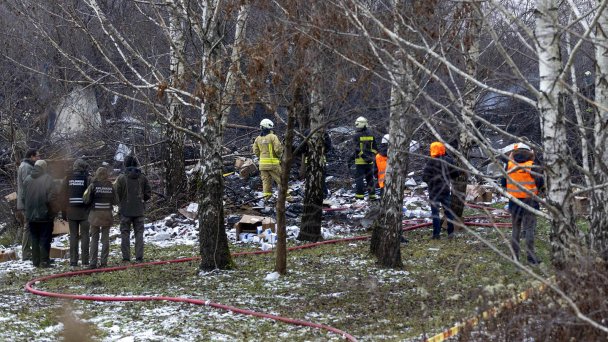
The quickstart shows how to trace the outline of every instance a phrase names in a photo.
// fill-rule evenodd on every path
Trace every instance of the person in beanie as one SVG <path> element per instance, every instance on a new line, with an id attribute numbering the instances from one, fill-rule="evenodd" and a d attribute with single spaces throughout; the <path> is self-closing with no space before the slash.
<path id="1" fill-rule="evenodd" d="M 364 199 L 366 190 L 367 190 L 369 200 L 376 200 L 374 177 L 374 163 L 377 150 L 376 142 L 375 138 L 368 129 L 368 123 L 367 119 L 363 117 L 358 117 L 355 122 L 356 131 L 353 138 L 354 152 L 351 161 L 354 160 L 356 172 L 355 176 L 356 190 L 355 199 Z"/>
<path id="2" fill-rule="evenodd" d="M 39 159 L 39 155 L 36 149 L 29 149 L 25 155 L 25 159 L 23 159 L 18 169 L 17 176 L 17 206 L 16 204 L 18 218 L 23 227 L 22 244 L 22 261 L 31 260 L 31 249 L 30 234 L 27 222 L 24 213 L 24 202 L 22 198 L 23 188 L 23 184 L 28 175 L 30 174 L 34 167 L 35 162 Z"/>
<path id="3" fill-rule="evenodd" d="M 136 159 L 132 156 L 127 156 L 124 161 L 125 171 L 116 180 L 113 186 L 119 208 L 120 218 L 121 244 L 121 249 L 123 261 L 129 262 L 131 258 L 130 245 L 130 238 L 131 226 L 133 228 L 135 239 L 135 254 L 137 262 L 142 262 L 144 253 L 144 242 L 143 238 L 144 228 L 144 218 L 145 202 L 151 198 L 151 189 L 148 180 L 138 167 Z"/>
<path id="4" fill-rule="evenodd" d="M 272 181 L 274 180 L 275 183 L 280 184 L 281 169 L 280 160 L 283 151 L 283 147 L 277 136 L 274 134 L 273 129 L 274 125 L 272 121 L 268 119 L 263 119 L 260 123 L 261 133 L 255 140 L 252 147 L 254 153 L 259 159 L 259 168 L 263 185 L 263 195 L 265 199 L 269 199 L 272 195 Z"/>
<path id="5" fill-rule="evenodd" d="M 65 178 L 63 188 L 65 199 L 67 200 L 66 211 L 66 217 L 68 221 L 70 233 L 69 235 L 70 255 L 70 266 L 74 267 L 78 266 L 79 254 L 79 241 L 80 239 L 81 261 L 83 266 L 89 265 L 89 234 L 88 209 L 83 200 L 83 196 L 85 191 L 91 182 L 88 172 L 90 167 L 87 162 L 79 158 L 74 161 L 72 173 Z"/>
<path id="6" fill-rule="evenodd" d="M 37 160 L 30 174 L 24 181 L 20 199 L 24 204 L 24 208 L 26 219 L 29 225 L 30 235 L 32 250 L 32 262 L 35 267 L 39 267 L 46 268 L 51 267 L 49 256 L 52 236 L 53 222 L 56 214 L 57 202 L 57 192 L 53 180 L 46 171 L 47 167 L 47 163 L 43 160 Z"/>
<path id="7" fill-rule="evenodd" d="M 509 194 L 518 199 L 525 204 L 537 210 L 539 209 L 539 203 L 535 197 L 544 186 L 544 180 L 540 166 L 534 163 L 534 152 L 526 145 L 522 143 L 514 144 L 514 150 L 510 154 L 508 163 L 506 169 L 508 177 L 502 179 L 502 184 L 506 189 Z M 529 264 L 536 265 L 541 263 L 535 253 L 534 242 L 537 222 L 535 214 L 529 211 L 524 207 L 510 199 L 509 204 L 509 210 L 511 214 L 512 224 L 512 233 L 511 246 L 516 260 L 519 260 L 520 248 L 520 235 L 524 235 L 526 244 L 527 260 Z"/>
<path id="8" fill-rule="evenodd" d="M 436 141 L 430 145 L 430 154 L 431 158 L 427 161 L 422 175 L 423 181 L 428 184 L 429 198 L 432 214 L 433 230 L 432 239 L 440 239 L 441 223 L 439 215 L 440 206 L 442 206 L 448 221 L 447 226 L 448 237 L 452 239 L 454 230 L 453 219 L 453 215 L 450 209 L 451 197 L 451 180 L 457 177 L 459 172 L 454 166 L 454 162 L 452 158 L 446 154 L 446 149 L 444 144 Z"/>
<path id="9" fill-rule="evenodd" d="M 94 179 L 85 192 L 83 199 L 85 204 L 90 206 L 89 220 L 91 232 L 90 255 L 90 269 L 94 269 L 98 267 L 98 247 L 100 234 L 101 232 L 101 241 L 102 247 L 101 252 L 100 267 L 106 267 L 109 254 L 109 232 L 113 222 L 112 209 L 115 202 L 115 195 L 113 187 L 108 176 L 108 170 L 104 167 L 99 167 L 96 171 Z"/>

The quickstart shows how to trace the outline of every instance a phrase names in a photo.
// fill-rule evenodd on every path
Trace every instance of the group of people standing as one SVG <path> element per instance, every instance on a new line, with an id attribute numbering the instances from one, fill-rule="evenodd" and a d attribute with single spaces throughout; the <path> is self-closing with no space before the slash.
<path id="1" fill-rule="evenodd" d="M 113 223 L 113 206 L 118 205 L 120 217 L 121 247 L 123 261 L 131 261 L 130 242 L 130 234 L 132 228 L 135 236 L 135 256 L 137 262 L 142 262 L 144 254 L 144 243 L 143 239 L 145 202 L 151 198 L 151 189 L 147 179 L 138 166 L 137 160 L 132 156 L 125 157 L 124 163 L 125 169 L 112 184 L 108 169 L 103 166 L 98 168 L 92 178 L 89 173 L 89 165 L 84 159 L 76 159 L 71 170 L 65 178 L 57 182 L 49 175 L 47 162 L 41 159 L 37 150 L 32 149 L 27 152 L 19 167 L 17 177 L 17 212 L 25 218 L 22 246 L 22 260 L 32 260 L 33 266 L 45 268 L 51 267 L 50 251 L 54 221 L 60 212 L 62 218 L 68 221 L 69 233 L 70 266 L 77 267 L 80 259 L 82 266 L 92 268 L 107 266 L 109 251 L 109 230 Z M 102 246 L 100 258 L 98 252 L 100 237 Z"/>
<path id="2" fill-rule="evenodd" d="M 514 145 L 513 151 L 504 159 L 507 176 L 502 179 L 502 185 L 516 200 L 509 200 L 509 207 L 512 217 L 512 234 L 511 245 L 514 256 L 519 259 L 521 235 L 525 237 L 526 245 L 527 259 L 530 264 L 539 264 L 534 248 L 534 240 L 536 228 L 536 216 L 519 203 L 522 203 L 534 209 L 539 209 L 539 203 L 535 197 L 544 185 L 541 169 L 534 162 L 534 153 L 530 147 L 522 143 Z M 368 128 L 368 120 L 364 117 L 358 117 L 355 122 L 355 132 L 353 136 L 353 153 L 350 159 L 355 166 L 355 199 L 360 200 L 365 199 L 366 192 L 370 201 L 377 200 L 376 187 L 380 188 L 380 196 L 382 196 L 385 184 L 385 176 L 388 163 L 388 149 L 390 136 L 386 133 L 378 146 L 374 136 Z M 443 208 L 447 221 L 447 238 L 454 238 L 454 217 L 451 209 L 452 193 L 452 182 L 461 172 L 455 165 L 454 159 L 446 153 L 446 145 L 436 140 L 430 144 L 429 153 L 430 155 L 422 172 L 422 179 L 428 185 L 429 201 L 433 226 L 431 239 L 440 239 L 441 228 L 440 209 Z M 268 118 L 261 121 L 261 135 L 254 140 L 253 149 L 254 154 L 259 157 L 259 166 L 263 183 L 263 193 L 266 198 L 272 195 L 272 180 L 278 183 L 281 171 L 280 160 L 283 148 L 279 140 L 273 131 L 274 125 Z"/>

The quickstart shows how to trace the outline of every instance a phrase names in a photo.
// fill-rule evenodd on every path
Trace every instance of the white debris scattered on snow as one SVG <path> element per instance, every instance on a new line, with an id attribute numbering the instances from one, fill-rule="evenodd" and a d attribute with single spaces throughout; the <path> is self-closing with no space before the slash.
<path id="1" fill-rule="evenodd" d="M 190 203 L 186 209 L 189 212 L 194 213 L 198 212 L 198 203 L 192 202 L 194 203 Z"/>
<path id="2" fill-rule="evenodd" d="M 273 272 L 266 275 L 267 276 L 263 279 L 266 281 L 274 281 L 278 280 L 280 276 L 278 272 Z"/>

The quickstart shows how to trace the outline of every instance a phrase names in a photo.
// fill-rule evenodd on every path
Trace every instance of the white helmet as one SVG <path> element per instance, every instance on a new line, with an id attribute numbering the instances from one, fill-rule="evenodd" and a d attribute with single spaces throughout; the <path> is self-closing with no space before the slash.
<path id="1" fill-rule="evenodd" d="M 361 129 L 362 128 L 367 127 L 368 123 L 367 119 L 361 116 L 362 117 L 358 117 L 355 122 L 355 126 L 357 129 Z"/>
<path id="2" fill-rule="evenodd" d="M 273 129 L 274 125 L 272 121 L 268 119 L 263 119 L 260 123 L 260 125 L 262 128 Z"/>
<path id="3" fill-rule="evenodd" d="M 390 138 L 389 134 L 385 134 L 382 138 L 381 143 L 384 144 L 388 144 L 389 142 L 389 136 Z"/>
<path id="4" fill-rule="evenodd" d="M 513 146 L 513 150 L 523 149 L 524 150 L 531 150 L 531 148 L 527 145 L 523 143 L 515 143 Z"/>

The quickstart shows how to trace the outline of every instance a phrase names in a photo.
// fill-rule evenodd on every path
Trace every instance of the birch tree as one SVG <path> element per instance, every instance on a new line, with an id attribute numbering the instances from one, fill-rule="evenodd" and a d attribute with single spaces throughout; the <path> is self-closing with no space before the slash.
<path id="1" fill-rule="evenodd" d="M 243 44 L 244 26 L 250 6 L 245 1 L 237 6 L 217 0 L 190 2 L 178 0 L 153 3 L 136 1 L 124 3 L 147 31 L 138 32 L 135 26 L 117 25 L 105 10 L 107 4 L 92 0 L 84 0 L 76 9 L 65 3 L 58 4 L 59 10 L 53 16 L 64 19 L 64 24 L 82 33 L 87 43 L 101 58 L 95 64 L 71 51 L 45 32 L 37 15 L 48 10 L 45 4 L 19 0 L 15 7 L 36 29 L 39 35 L 49 43 L 75 72 L 78 78 L 64 81 L 94 84 L 102 90 L 146 107 L 161 122 L 170 128 L 175 135 L 171 140 L 181 142 L 184 134 L 200 144 L 202 158 L 199 163 L 196 183 L 198 187 L 200 253 L 202 258 L 200 270 L 225 269 L 232 266 L 224 224 L 222 163 L 222 142 L 229 111 L 238 96 L 235 90 L 241 76 L 239 65 L 242 61 L 240 48 Z M 200 132 L 185 128 L 180 114 L 186 109 L 198 112 Z M 167 63 L 158 63 L 156 54 L 146 52 L 147 44 L 155 46 L 160 40 Z M 228 21 L 238 22 L 236 27 L 230 40 L 225 34 Z M 173 156 L 181 162 L 183 157 L 179 151 L 180 156 Z"/>
<path id="2" fill-rule="evenodd" d="M 559 1 L 551 0 L 537 0 L 536 5 L 537 15 L 535 32 L 537 39 L 536 47 L 539 61 L 539 74 L 540 82 L 539 86 L 538 109 L 540 114 L 543 138 L 545 171 L 547 176 L 547 202 L 561 210 L 555 212 L 552 218 L 551 241 L 553 253 L 553 259 L 556 264 L 562 265 L 574 259 L 575 254 L 574 250 L 580 241 L 574 219 L 570 170 L 567 158 L 568 154 L 568 146 L 566 136 L 566 125 L 564 109 L 565 102 L 564 72 L 559 44 L 561 31 L 558 17 Z"/>
<path id="3" fill-rule="evenodd" d="M 464 2 L 456 7 L 455 21 L 460 23 L 461 27 L 462 37 L 459 41 L 459 47 L 464 60 L 466 73 L 478 79 L 478 70 L 480 51 L 480 44 L 482 24 L 482 15 L 479 2 Z M 460 131 L 458 135 L 458 148 L 465 159 L 469 160 L 470 154 L 472 148 L 473 140 L 470 136 L 469 131 L 471 126 L 475 121 L 475 106 L 480 94 L 475 85 L 471 80 L 465 79 L 461 94 L 462 104 L 462 121 L 468 123 L 465 129 Z M 452 200 L 450 208 L 454 213 L 454 217 L 462 221 L 462 217 L 464 209 L 468 179 L 468 173 L 462 170 L 453 182 L 452 193 Z M 456 161 L 456 166 L 461 170 L 467 169 L 459 157 Z"/>
<path id="4" fill-rule="evenodd" d="M 595 28 L 596 51 L 595 56 L 596 61 L 595 80 L 595 100 L 597 107 L 594 113 L 594 146 L 593 189 L 591 193 L 591 218 L 590 222 L 591 226 L 590 238 L 591 246 L 604 260 L 608 262 L 608 208 L 606 204 L 608 200 L 608 10 L 606 6 L 606 1 L 597 1 L 598 11 L 597 15 L 598 19 Z"/>
<path id="5" fill-rule="evenodd" d="M 171 204 L 175 203 L 174 208 L 182 201 L 179 197 L 183 197 L 186 183 L 184 159 L 184 146 L 185 134 L 167 125 L 165 131 L 167 141 L 165 149 L 165 171 L 166 195 L 169 199 Z M 185 30 L 186 28 L 184 14 L 186 5 L 181 1 L 167 0 L 169 15 L 169 32 L 170 56 L 169 65 L 170 73 L 168 82 L 175 88 L 182 88 L 184 84 L 185 68 Z M 169 120 L 176 126 L 184 127 L 184 107 L 175 95 L 167 96 Z"/>

